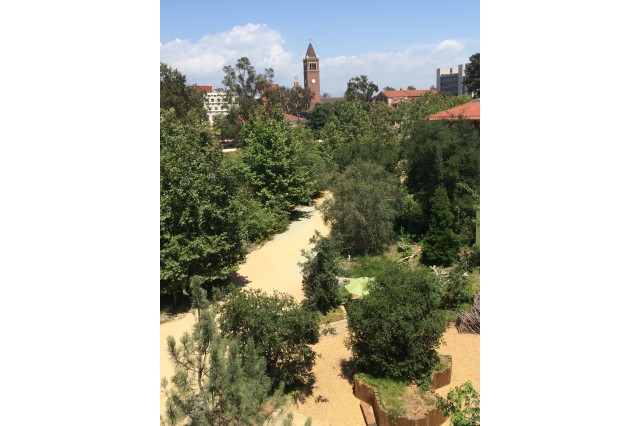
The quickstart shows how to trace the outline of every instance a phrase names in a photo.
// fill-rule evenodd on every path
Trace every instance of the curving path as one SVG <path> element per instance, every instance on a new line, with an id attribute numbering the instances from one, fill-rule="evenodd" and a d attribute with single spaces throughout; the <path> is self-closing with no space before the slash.
<path id="1" fill-rule="evenodd" d="M 238 280 L 246 284 L 246 288 L 258 288 L 270 293 L 275 290 L 292 294 L 297 301 L 303 300 L 301 268 L 297 264 L 304 260 L 300 250 L 311 248 L 310 239 L 317 229 L 322 235 L 328 235 L 329 229 L 323 222 L 321 213 L 316 208 L 325 198 L 319 198 L 313 206 L 298 207 L 296 217 L 287 230 L 248 255 L 245 263 L 241 265 L 237 273 Z M 340 360 L 351 355 L 341 342 L 346 335 L 343 331 L 339 336 L 324 337 L 313 349 L 319 354 L 314 371 L 317 380 L 312 395 L 294 409 L 294 426 L 302 425 L 308 416 L 313 416 L 313 426 L 364 424 L 359 408 L 359 401 L 353 396 L 351 386 L 346 380 L 340 377 Z M 195 321 L 195 316 L 189 313 L 169 322 L 160 325 L 161 378 L 166 376 L 168 380 L 173 373 L 173 366 L 167 353 L 167 337 L 172 334 L 177 340 L 185 332 L 190 331 Z M 165 409 L 165 401 L 161 394 L 161 415 Z M 321 394 L 324 402 L 316 402 L 316 397 Z"/>

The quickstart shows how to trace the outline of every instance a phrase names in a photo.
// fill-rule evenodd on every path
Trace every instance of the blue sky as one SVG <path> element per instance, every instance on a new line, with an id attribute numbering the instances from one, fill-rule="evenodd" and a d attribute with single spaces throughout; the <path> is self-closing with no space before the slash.
<path id="1" fill-rule="evenodd" d="M 239 2 L 198 0 L 194 1 L 160 0 L 160 60 L 186 74 L 190 83 L 220 85 L 223 75 L 222 66 L 234 63 L 240 57 L 247 56 L 258 70 L 274 67 L 275 82 L 290 88 L 296 76 L 302 81 L 302 60 L 310 39 L 320 60 L 321 72 L 321 91 L 341 97 L 350 78 L 362 74 L 380 86 L 427 88 L 435 83 L 436 67 L 454 66 L 467 61 L 470 55 L 480 51 L 480 20 L 479 1 L 320 1 L 312 8 L 309 2 L 277 1 L 270 2 L 249 0 Z"/>

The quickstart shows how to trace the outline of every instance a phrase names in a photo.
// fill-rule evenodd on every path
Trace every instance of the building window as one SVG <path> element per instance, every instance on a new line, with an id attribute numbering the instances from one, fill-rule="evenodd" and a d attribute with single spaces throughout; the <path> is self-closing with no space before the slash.
<path id="1" fill-rule="evenodd" d="M 309 69 L 312 70 L 317 70 L 317 63 L 310 63 L 309 65 Z"/>

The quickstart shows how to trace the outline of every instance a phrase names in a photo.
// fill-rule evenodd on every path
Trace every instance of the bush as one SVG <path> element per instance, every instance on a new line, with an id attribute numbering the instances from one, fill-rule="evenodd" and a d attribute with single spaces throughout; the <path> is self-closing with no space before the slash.
<path id="1" fill-rule="evenodd" d="M 477 392 L 473 387 L 470 381 L 449 391 L 446 399 L 436 394 L 437 401 L 436 405 L 445 415 L 449 417 L 452 426 L 480 426 L 480 400 Z"/>
<path id="2" fill-rule="evenodd" d="M 448 324 L 446 312 L 439 309 L 443 292 L 443 283 L 441 278 L 426 270 L 413 271 L 401 264 L 392 264 L 385 274 L 379 275 L 369 287 L 369 294 L 363 298 L 351 301 L 346 305 L 350 335 L 348 341 L 358 368 L 362 371 L 378 377 L 385 377 L 397 380 L 414 380 L 431 373 L 439 360 L 436 349 Z"/>
<path id="3" fill-rule="evenodd" d="M 471 272 L 475 268 L 480 266 L 480 248 L 478 245 L 474 245 L 472 248 L 468 248 L 462 249 L 459 255 L 459 264 L 460 268 L 467 272 Z"/>
<path id="4" fill-rule="evenodd" d="M 455 311 L 462 309 L 463 305 L 468 305 L 472 303 L 474 295 L 470 278 L 464 276 L 460 270 L 454 268 L 446 279 L 445 292 L 442 299 L 442 309 L 445 309 Z"/>
<path id="5" fill-rule="evenodd" d="M 446 192 L 443 187 L 438 187 L 434 195 L 431 200 L 432 206 L 431 217 L 428 230 L 424 238 L 422 246 L 422 261 L 427 264 L 434 264 L 445 266 L 449 266 L 456 260 L 460 243 L 459 236 L 454 232 L 453 225 L 454 216 L 450 208 L 450 203 Z"/>
<path id="6" fill-rule="evenodd" d="M 220 327 L 223 335 L 237 339 L 243 349 L 252 342 L 258 354 L 265 357 L 267 364 L 267 375 L 274 381 L 274 385 L 281 383 L 289 390 L 306 382 L 314 364 L 316 355 L 309 345 L 317 343 L 319 339 L 318 313 L 297 304 L 291 295 L 276 292 L 272 295 L 268 295 L 260 290 L 237 291 L 221 307 Z"/>

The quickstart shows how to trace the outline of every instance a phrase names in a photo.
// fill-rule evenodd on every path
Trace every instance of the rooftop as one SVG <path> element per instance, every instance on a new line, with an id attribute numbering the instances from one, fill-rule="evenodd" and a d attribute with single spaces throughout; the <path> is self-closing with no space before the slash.
<path id="1" fill-rule="evenodd" d="M 475 120 L 480 121 L 480 99 L 476 99 L 469 102 L 431 115 L 425 118 L 429 120 L 456 120 L 460 119 Z"/>

